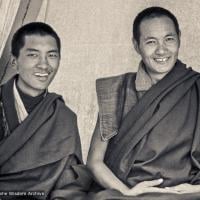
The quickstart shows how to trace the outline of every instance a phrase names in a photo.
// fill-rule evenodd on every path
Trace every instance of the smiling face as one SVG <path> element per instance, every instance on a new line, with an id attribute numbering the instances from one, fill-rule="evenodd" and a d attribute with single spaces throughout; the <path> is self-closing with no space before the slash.
<path id="1" fill-rule="evenodd" d="M 32 96 L 36 96 L 42 93 L 49 85 L 53 79 L 58 69 L 59 65 L 60 57 L 57 44 L 55 38 L 49 35 L 42 36 L 40 35 L 26 35 L 24 40 L 25 40 L 24 46 L 20 49 L 19 56 L 12 58 L 15 64 L 19 75 L 17 82 L 18 87 L 26 94 Z"/>
<path id="2" fill-rule="evenodd" d="M 179 49 L 180 43 L 180 35 L 177 34 L 174 23 L 169 17 L 162 16 L 160 17 L 156 17 L 143 20 L 140 25 L 140 32 L 139 45 L 134 39 L 134 44 L 136 51 L 140 54 L 148 72 L 152 79 L 154 83 L 163 78 L 174 66 L 177 60 L 178 56 Z"/>

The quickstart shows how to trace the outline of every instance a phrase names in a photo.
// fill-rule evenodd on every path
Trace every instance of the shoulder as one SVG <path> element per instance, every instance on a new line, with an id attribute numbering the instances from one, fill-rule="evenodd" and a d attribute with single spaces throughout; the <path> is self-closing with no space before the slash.
<path id="1" fill-rule="evenodd" d="M 73 110 L 67 105 L 66 104 L 64 101 L 61 101 L 60 112 L 64 113 L 64 114 L 67 116 L 68 120 L 72 121 L 70 120 L 75 121 L 77 120 L 77 116 Z"/>
<path id="2" fill-rule="evenodd" d="M 121 86 L 122 86 L 125 81 L 131 79 L 129 78 L 134 78 L 132 77 L 136 76 L 136 73 L 132 72 L 128 72 L 130 73 L 127 73 L 115 76 L 108 77 L 102 78 L 97 79 L 96 82 L 96 87 L 97 93 L 105 92 L 107 92 L 105 91 L 110 92 L 114 91 Z"/>
<path id="3" fill-rule="evenodd" d="M 50 98 L 54 99 L 54 107 L 57 113 L 63 113 L 61 114 L 67 116 L 68 120 L 69 118 L 75 120 L 76 120 L 77 117 L 74 111 L 67 105 L 66 104 L 62 96 L 58 94 L 54 93 L 50 93 L 47 95 L 51 97 Z"/>
<path id="4" fill-rule="evenodd" d="M 72 118 L 75 119 L 77 118 L 77 116 L 73 110 L 67 105 L 66 106 L 65 102 L 63 102 L 62 107 L 61 111 L 62 110 L 65 111 L 66 114 Z"/>
<path id="5" fill-rule="evenodd" d="M 100 78 L 96 80 L 96 84 L 98 85 L 99 84 L 110 84 L 114 82 L 123 80 L 126 76 L 127 77 L 131 76 L 131 77 L 135 75 L 137 73 L 131 72 L 127 73 L 114 76 Z"/>

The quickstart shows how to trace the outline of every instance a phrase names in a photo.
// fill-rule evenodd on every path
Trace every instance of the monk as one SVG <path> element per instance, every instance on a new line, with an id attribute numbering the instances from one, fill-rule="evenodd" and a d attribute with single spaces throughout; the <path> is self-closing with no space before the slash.
<path id="1" fill-rule="evenodd" d="M 77 125 L 77 117 L 64 103 L 62 96 L 48 91 L 48 87 L 54 78 L 59 67 L 61 48 L 60 39 L 56 32 L 49 25 L 39 22 L 34 22 L 23 26 L 14 35 L 12 41 L 12 66 L 18 71 L 16 75 L 0 88 L 0 187 L 0 199 L 49 199 L 74 199 L 83 197 L 81 186 L 75 182 L 79 177 L 79 173 L 82 168 L 77 169 L 82 162 L 81 145 Z"/>
<path id="2" fill-rule="evenodd" d="M 99 114 L 97 124 L 93 136 L 88 157 L 87 164 L 94 177 L 95 181 L 92 187 L 93 194 L 90 198 L 99 199 L 165 200 L 195 200 L 200 199 L 200 97 L 200 74 L 194 71 L 178 59 L 178 55 L 180 46 L 181 34 L 178 22 L 176 18 L 170 11 L 160 7 L 151 7 L 142 11 L 136 16 L 133 26 L 133 43 L 136 51 L 141 57 L 137 73 L 129 73 L 113 77 L 104 78 L 97 80 L 96 84 L 99 109 Z"/>

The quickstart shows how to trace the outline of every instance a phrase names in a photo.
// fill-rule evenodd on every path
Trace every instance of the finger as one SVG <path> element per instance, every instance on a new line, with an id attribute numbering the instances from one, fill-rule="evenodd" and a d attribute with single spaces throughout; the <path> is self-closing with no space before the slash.
<path id="1" fill-rule="evenodd" d="M 184 190 L 188 189 L 189 185 L 188 187 L 188 184 L 182 184 L 178 185 L 169 187 L 165 187 L 165 189 L 170 189 L 178 191 L 180 190 Z"/>
<path id="2" fill-rule="evenodd" d="M 151 193 L 153 192 L 158 193 L 171 193 L 178 194 L 179 192 L 180 191 L 172 190 L 168 189 L 168 190 L 164 188 L 159 188 L 154 187 L 150 188 L 146 188 L 146 192 L 147 191 Z"/>
<path id="3" fill-rule="evenodd" d="M 178 189 L 174 186 L 170 187 L 166 187 L 163 189 L 170 190 L 174 190 Z"/>
<path id="4" fill-rule="evenodd" d="M 174 187 L 165 187 L 164 189 L 169 192 L 172 191 L 176 192 L 180 192 L 180 190 L 178 188 Z"/>
<path id="5" fill-rule="evenodd" d="M 139 185 L 145 187 L 151 187 L 159 185 L 163 182 L 163 179 L 157 179 L 159 180 L 145 181 L 138 184 Z"/>

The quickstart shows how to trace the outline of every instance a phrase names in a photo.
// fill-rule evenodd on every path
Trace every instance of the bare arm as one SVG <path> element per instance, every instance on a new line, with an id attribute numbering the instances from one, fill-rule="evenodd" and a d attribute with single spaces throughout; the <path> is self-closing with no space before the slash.
<path id="1" fill-rule="evenodd" d="M 101 185 L 106 188 L 119 190 L 120 192 L 125 193 L 129 188 L 115 176 L 113 172 L 106 166 L 104 162 L 104 158 L 108 143 L 108 141 L 103 141 L 101 138 L 99 124 L 99 120 L 98 120 L 96 125 L 94 133 L 92 139 L 90 147 L 87 161 L 87 165 L 88 167 L 91 171 L 97 182 Z"/>
<path id="2" fill-rule="evenodd" d="M 200 192 L 200 185 L 194 185 L 186 183 L 185 183 L 171 187 L 167 187 L 166 189 L 168 189 L 170 191 L 174 191 L 180 194 L 193 193 L 195 193 Z"/>
<path id="3" fill-rule="evenodd" d="M 164 188 L 161 188 L 155 187 L 159 185 L 164 181 L 161 179 L 149 181 L 145 181 L 138 184 L 134 187 L 130 188 L 127 186 L 119 179 L 117 177 L 106 165 L 104 162 L 104 158 L 106 150 L 108 145 L 108 141 L 103 141 L 101 138 L 99 125 L 99 121 L 98 119 L 96 126 L 92 139 L 90 147 L 87 161 L 87 165 L 97 182 L 102 186 L 107 189 L 115 189 L 119 191 L 123 194 L 129 196 L 136 196 L 145 193 L 149 193 L 153 192 L 160 193 L 177 193 L 177 191 L 169 190 L 168 190 Z"/>

